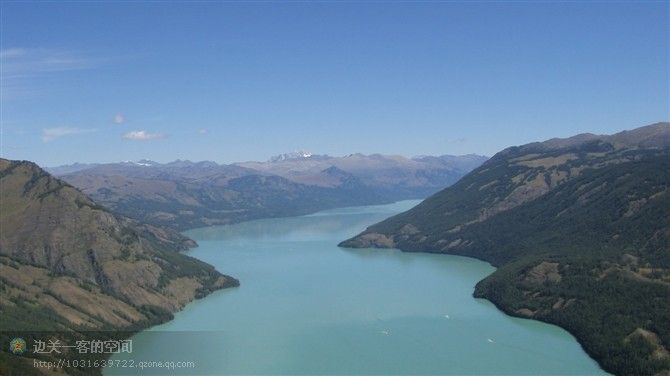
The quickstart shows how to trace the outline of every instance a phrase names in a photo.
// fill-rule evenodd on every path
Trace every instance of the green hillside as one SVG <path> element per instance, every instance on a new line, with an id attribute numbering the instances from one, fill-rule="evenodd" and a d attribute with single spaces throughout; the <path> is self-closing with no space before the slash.
<path id="1" fill-rule="evenodd" d="M 395 247 L 408 251 L 438 252 L 476 257 L 490 262 L 500 268 L 476 286 L 475 296 L 487 298 L 507 313 L 557 324 L 571 331 L 604 369 L 617 374 L 654 374 L 670 370 L 670 254 L 670 154 L 667 144 L 669 129 L 667 122 L 612 136 L 582 136 L 566 140 L 553 140 L 505 150 L 449 188 L 431 197 L 409 211 L 372 226 L 361 234 L 340 244 L 353 247 Z"/>

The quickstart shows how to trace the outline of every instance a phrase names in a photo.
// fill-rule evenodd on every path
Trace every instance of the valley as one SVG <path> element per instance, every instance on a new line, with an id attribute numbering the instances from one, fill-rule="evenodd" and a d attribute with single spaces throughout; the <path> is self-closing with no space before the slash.
<path id="1" fill-rule="evenodd" d="M 569 333 L 555 326 L 505 315 L 489 302 L 471 297 L 474 285 L 495 270 L 490 264 L 467 257 L 401 252 L 397 250 L 351 249 L 337 248 L 337 242 L 356 233 L 372 223 L 410 208 L 419 202 L 414 200 L 391 204 L 333 209 L 298 217 L 262 219 L 225 226 L 212 226 L 184 232 L 201 245 L 188 254 L 220 269 L 224 268 L 242 281 L 241 288 L 220 291 L 187 307 L 168 322 L 131 337 L 137 350 L 132 354 L 118 354 L 111 359 L 143 361 L 166 359 L 195 362 L 196 368 L 174 370 L 177 375 L 259 374 L 290 375 L 414 374 L 543 375 L 605 375 Z M 105 375 L 137 375 L 147 373 L 107 368 Z"/>
<path id="2" fill-rule="evenodd" d="M 218 376 L 222 375 L 455 376 L 670 376 L 670 17 L 670 1 L 514 1 L 323 1 L 48 1 L 0 0 L 0 376 Z"/>
<path id="3" fill-rule="evenodd" d="M 60 181 L 31 162 L 2 160 L 0 182 L 3 193 L 0 247 L 1 311 L 12 323 L 4 332 L 56 330 L 62 338 L 84 338 L 111 329 L 116 337 L 127 338 L 146 328 L 169 321 L 191 301 L 227 287 L 239 286 L 238 280 L 217 271 L 229 272 L 221 258 L 241 247 L 247 249 L 237 263 L 255 255 L 255 249 L 271 249 L 287 258 L 294 247 L 331 249 L 341 239 L 362 231 L 339 246 L 367 249 L 349 261 L 378 252 L 369 248 L 395 248 L 405 251 L 452 254 L 480 259 L 499 268 L 479 275 L 472 296 L 487 299 L 509 315 L 555 324 L 567 329 L 605 370 L 616 374 L 656 374 L 668 368 L 670 278 L 667 247 L 669 242 L 670 124 L 660 123 L 609 136 L 583 135 L 508 148 L 488 160 L 481 157 L 422 157 L 415 159 L 354 155 L 338 158 L 314 155 L 283 156 L 264 163 L 251 162 L 232 165 L 182 161 L 164 164 L 149 161 L 67 166 L 51 170 L 63 174 Z M 308 271 L 304 286 L 323 283 L 319 274 L 328 253 L 316 253 L 293 260 L 294 267 Z M 370 207 L 360 207 L 428 193 L 441 183 L 447 187 L 422 201 Z M 3 353 L 5 369 L 35 372 L 23 360 Z M 314 372 L 307 363 L 283 369 L 289 373 Z M 331 373 L 363 372 L 363 368 L 342 368 L 333 362 Z M 330 293 L 330 299 L 344 300 L 347 287 Z M 377 309 L 385 304 L 368 297 L 366 309 Z M 231 318 L 205 330 L 229 330 L 224 325 L 237 319 Z M 351 342 L 356 334 L 343 331 L 335 337 Z M 387 299 L 402 299 L 402 288 L 394 288 Z M 431 373 L 446 367 L 438 361 L 424 370 Z M 277 283 L 291 267 L 273 271 Z M 242 269 L 243 280 L 256 280 L 256 274 Z M 270 312 L 273 308 L 250 307 L 244 317 L 253 317 L 255 308 Z M 204 243 L 208 253 L 188 251 Z M 287 291 L 278 294 L 292 301 L 299 298 Z M 248 373 L 249 365 L 225 371 Z M 438 286 L 430 295 L 450 292 Z M 409 270 L 401 269 L 384 273 L 402 275 Z M 238 328 L 254 327 L 255 322 L 247 322 Z M 354 281 L 362 272 L 342 279 Z M 534 369 L 527 364 L 515 373 Z"/>

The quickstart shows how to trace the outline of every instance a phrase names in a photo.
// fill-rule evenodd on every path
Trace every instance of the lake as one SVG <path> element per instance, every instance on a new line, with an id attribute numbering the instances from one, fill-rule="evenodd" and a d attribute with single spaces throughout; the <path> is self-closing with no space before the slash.
<path id="1" fill-rule="evenodd" d="M 189 305 L 169 322 L 133 336 L 133 355 L 115 356 L 113 360 L 131 360 L 135 368 L 107 369 L 105 374 L 351 374 L 503 374 L 563 375 L 605 374 L 584 352 L 573 336 L 556 326 L 507 316 L 488 301 L 472 298 L 474 284 L 495 270 L 492 265 L 466 257 L 401 252 L 396 250 L 341 249 L 336 244 L 384 218 L 414 206 L 419 201 L 403 201 L 395 204 L 337 209 L 299 217 L 258 220 L 239 224 L 195 229 L 185 233 L 200 243 L 189 254 L 240 280 L 241 287 L 219 291 Z M 173 361 L 185 363 L 152 364 L 151 368 L 137 369 L 141 360 L 157 362 Z M 165 370 L 165 366 L 181 368 Z"/>

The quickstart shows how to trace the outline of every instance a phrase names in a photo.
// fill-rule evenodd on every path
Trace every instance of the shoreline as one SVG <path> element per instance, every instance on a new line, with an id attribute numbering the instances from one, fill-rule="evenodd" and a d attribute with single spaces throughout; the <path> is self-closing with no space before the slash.
<path id="1" fill-rule="evenodd" d="M 339 245 L 337 246 L 341 248 L 356 249 L 389 250 L 396 250 L 407 253 L 414 253 L 435 254 L 451 256 L 457 256 L 471 258 L 488 264 L 495 268 L 493 272 L 480 280 L 473 287 L 472 297 L 476 299 L 485 299 L 491 303 L 501 312 L 510 317 L 535 321 L 558 327 L 570 334 L 580 346 L 583 352 L 589 356 L 598 366 L 602 371 L 614 376 L 616 374 L 611 371 L 604 368 L 599 360 L 585 348 L 583 340 L 569 329 L 557 323 L 548 320 L 520 315 L 508 309 L 503 305 L 486 294 L 481 292 L 478 295 L 477 288 L 482 282 L 491 276 L 500 268 L 487 260 L 474 256 L 455 253 L 448 253 L 436 251 L 404 250 L 400 248 L 372 247 L 365 248 L 359 247 L 350 247 Z"/>
<path id="2" fill-rule="evenodd" d="M 170 312 L 170 317 L 166 319 L 155 322 L 151 322 L 130 330 L 124 330 L 114 331 L 114 333 L 123 333 L 127 335 L 122 336 L 122 339 L 130 339 L 136 335 L 151 328 L 165 324 L 173 320 L 175 315 L 198 301 L 206 298 L 216 292 L 226 290 L 232 288 L 239 287 L 240 283 L 238 279 L 224 274 L 222 274 L 227 280 L 232 282 L 229 284 L 225 283 L 213 289 L 208 289 L 206 294 L 198 296 L 197 294 L 194 298 L 177 310 L 173 312 Z M 107 367 L 97 367 L 96 370 L 100 375 L 104 375 L 103 370 Z M 102 357 L 104 360 L 108 360 L 116 354 L 106 354 Z M 191 249 L 198 247 L 189 247 L 187 250 L 179 251 L 181 253 L 186 252 Z"/>
<path id="3" fill-rule="evenodd" d="M 498 266 L 493 265 L 491 262 L 474 256 L 448 253 L 433 251 L 418 251 L 414 250 L 410 251 L 404 250 L 397 248 L 383 248 L 389 250 L 395 250 L 406 253 L 439 254 L 443 255 L 463 257 L 483 262 L 495 269 L 490 274 L 483 276 L 480 280 L 475 282 L 472 288 L 475 289 L 479 283 L 490 276 L 498 270 Z M 557 327 L 569 334 L 579 345 L 581 350 L 590 358 L 599 369 L 606 372 L 599 363 L 584 347 L 582 343 L 576 335 L 560 325 L 545 320 L 533 319 L 536 321 Z M 271 219 L 292 218 L 305 217 L 313 215 L 320 212 L 350 208 L 355 208 L 375 206 L 385 206 L 390 204 L 351 206 L 346 207 L 326 209 L 307 214 L 279 218 L 275 217 L 261 218 L 245 221 L 246 222 L 258 221 Z M 506 310 L 497 302 L 486 296 L 477 296 L 475 290 L 469 295 L 474 299 L 478 299 L 482 298 L 493 304 L 497 310 L 509 317 L 524 319 L 532 319 L 530 318 L 514 314 Z M 229 286 L 211 291 L 207 295 L 200 298 L 194 299 L 174 313 L 180 312 L 196 300 L 200 300 L 216 291 L 224 290 L 229 287 L 237 287 L 235 286 Z M 133 333 L 132 336 L 156 326 L 172 321 L 174 317 L 162 322 L 152 324 Z M 230 223 L 232 224 L 221 225 L 205 226 L 180 232 L 186 236 L 188 231 L 200 229 L 206 229 L 214 227 L 224 227 L 238 224 L 240 223 Z M 404 201 L 416 201 L 420 202 L 420 200 L 404 200 L 391 203 L 392 204 Z M 196 257 L 191 256 L 203 262 L 207 262 Z M 381 250 L 381 248 L 369 248 L 375 250 Z M 342 248 L 350 248 L 348 247 L 339 247 Z"/>
<path id="4" fill-rule="evenodd" d="M 494 300 L 485 295 L 479 296 L 473 291 L 472 297 L 477 298 L 484 299 L 490 302 L 501 312 L 508 316 L 521 319 L 535 321 L 555 326 L 564 330 L 571 335 L 580 346 L 584 353 L 588 355 L 598 366 L 602 371 L 608 373 L 606 374 L 614 375 L 616 374 L 602 367 L 601 363 L 585 348 L 582 340 L 568 329 L 556 323 L 538 318 L 532 318 L 514 313 L 514 312 L 506 310 L 505 307 Z"/>

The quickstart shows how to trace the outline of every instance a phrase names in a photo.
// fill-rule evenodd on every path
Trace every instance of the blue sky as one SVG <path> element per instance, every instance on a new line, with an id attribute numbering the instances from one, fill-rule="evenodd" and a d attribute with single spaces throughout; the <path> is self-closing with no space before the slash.
<path id="1" fill-rule="evenodd" d="M 254 3 L 182 2 L 108 3 L 35 3 L 1 2 L 2 157 L 32 160 L 46 166 L 75 162 L 106 162 L 147 158 L 163 162 L 178 159 L 226 161 L 265 160 L 272 155 L 298 149 L 337 155 L 359 152 L 410 155 L 479 153 L 490 155 L 507 146 L 584 132 L 611 133 L 669 119 L 669 2 L 426 2 Z"/>

